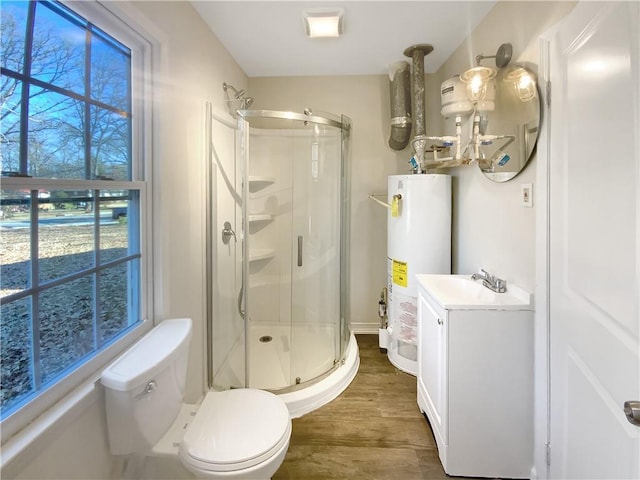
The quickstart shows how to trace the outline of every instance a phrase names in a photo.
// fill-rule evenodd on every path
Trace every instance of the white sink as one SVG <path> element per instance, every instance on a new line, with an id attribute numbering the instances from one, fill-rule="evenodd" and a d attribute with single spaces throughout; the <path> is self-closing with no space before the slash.
<path id="1" fill-rule="evenodd" d="M 470 275 L 450 275 L 428 274 L 415 275 L 419 284 L 446 309 L 482 309 L 505 310 L 532 310 L 532 295 L 514 284 L 507 283 L 507 290 L 504 294 L 494 292 L 482 285 L 482 280 L 472 280 Z"/>

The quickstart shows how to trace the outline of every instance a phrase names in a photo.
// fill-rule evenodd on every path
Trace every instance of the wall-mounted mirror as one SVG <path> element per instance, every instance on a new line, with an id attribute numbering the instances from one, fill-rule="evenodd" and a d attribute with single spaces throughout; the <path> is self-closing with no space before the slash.
<path id="1" fill-rule="evenodd" d="M 494 80 L 496 88 L 495 109 L 482 114 L 480 125 L 482 134 L 491 135 L 505 135 L 509 137 L 495 140 L 489 145 L 482 145 L 479 150 L 483 160 L 479 161 L 479 166 L 486 177 L 495 182 L 504 182 L 513 178 L 524 168 L 534 151 L 538 136 L 540 121 L 540 102 L 536 79 L 532 72 L 520 66 L 511 66 L 500 70 Z"/>
<path id="2" fill-rule="evenodd" d="M 497 75 L 491 79 L 481 99 L 472 104 L 467 89 L 462 81 L 455 77 L 443 83 L 441 87 L 446 136 L 428 138 L 438 141 L 436 157 L 428 162 L 428 168 L 448 168 L 461 165 L 476 163 L 487 178 L 496 182 L 504 182 L 513 178 L 524 168 L 534 151 L 538 136 L 540 121 L 540 102 L 536 79 L 533 73 L 521 66 L 511 66 L 497 70 Z M 450 94 L 450 98 L 445 101 L 446 94 Z"/>

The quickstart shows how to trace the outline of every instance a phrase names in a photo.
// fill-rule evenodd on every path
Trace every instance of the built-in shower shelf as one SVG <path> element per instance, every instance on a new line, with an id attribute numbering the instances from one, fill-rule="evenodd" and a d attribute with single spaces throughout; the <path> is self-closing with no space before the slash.
<path id="1" fill-rule="evenodd" d="M 263 248 L 265 249 L 251 249 L 249 256 L 249 261 L 252 262 L 269 259 L 275 257 L 275 250 L 269 249 Z"/>
<path id="2" fill-rule="evenodd" d="M 275 177 L 253 176 L 249 176 L 249 192 L 253 193 L 263 189 L 275 182 Z"/>
<path id="3" fill-rule="evenodd" d="M 251 224 L 255 224 L 269 222 L 273 220 L 273 215 L 264 213 L 260 214 L 250 214 L 249 217 L 249 221 Z"/>

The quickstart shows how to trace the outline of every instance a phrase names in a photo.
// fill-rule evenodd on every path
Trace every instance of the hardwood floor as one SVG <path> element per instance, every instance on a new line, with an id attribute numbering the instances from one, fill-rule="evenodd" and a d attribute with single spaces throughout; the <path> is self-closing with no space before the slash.
<path id="1" fill-rule="evenodd" d="M 357 376 L 345 392 L 332 402 L 301 418 L 293 419 L 293 431 L 287 455 L 280 469 L 273 475 L 273 480 L 367 479 L 414 480 L 424 479 L 433 480 L 454 478 L 445 474 L 440 463 L 434 438 L 427 421 L 420 412 L 416 402 L 416 378 L 400 371 L 390 364 L 385 354 L 379 352 L 377 335 L 357 335 L 361 364 Z"/>

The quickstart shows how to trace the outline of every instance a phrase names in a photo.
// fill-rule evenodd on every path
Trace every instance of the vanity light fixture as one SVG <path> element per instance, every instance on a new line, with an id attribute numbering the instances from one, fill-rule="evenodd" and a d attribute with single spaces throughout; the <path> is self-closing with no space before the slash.
<path id="1" fill-rule="evenodd" d="M 327 37 L 338 37 L 343 33 L 344 27 L 344 8 L 337 8 L 311 8 L 303 10 L 303 16 L 305 31 L 306 35 L 312 38 Z"/>
<path id="2" fill-rule="evenodd" d="M 496 68 L 480 66 L 480 62 L 484 59 L 491 58 L 495 58 L 497 68 L 502 68 L 507 66 L 512 57 L 512 46 L 508 43 L 504 43 L 499 48 L 496 55 L 488 56 L 482 54 L 476 55 L 476 60 L 477 66 L 466 71 L 460 76 L 461 80 L 467 84 L 467 94 L 472 103 L 476 104 L 485 98 L 489 82 L 496 76 L 497 72 Z"/>
<path id="3" fill-rule="evenodd" d="M 482 60 L 489 58 L 495 58 L 496 68 L 503 68 L 507 66 L 511 59 L 513 51 L 511 43 L 505 43 L 501 44 L 496 54 L 492 56 L 487 56 L 480 54 L 476 56 L 476 64 L 479 65 Z"/>
<path id="4" fill-rule="evenodd" d="M 496 76 L 497 72 L 496 68 L 478 66 L 464 72 L 460 77 L 461 80 L 467 84 L 467 95 L 470 101 L 474 104 L 476 104 L 485 98 L 489 82 Z"/>
<path id="5" fill-rule="evenodd" d="M 537 93 L 535 82 L 531 74 L 525 68 L 514 68 L 504 76 L 506 82 L 513 82 L 518 98 L 521 102 L 525 103 L 535 98 Z"/>

